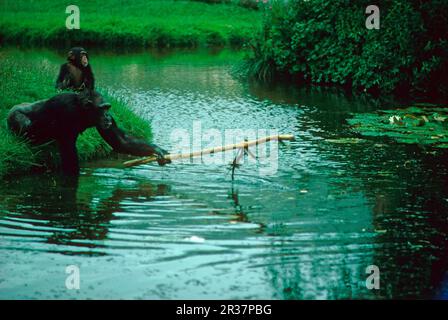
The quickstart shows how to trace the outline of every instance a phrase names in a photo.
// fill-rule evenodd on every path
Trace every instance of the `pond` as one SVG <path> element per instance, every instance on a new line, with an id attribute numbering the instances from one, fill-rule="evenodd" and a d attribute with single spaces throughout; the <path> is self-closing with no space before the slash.
<path id="1" fill-rule="evenodd" d="M 17 177 L 0 182 L 0 298 L 67 299 L 335 299 L 447 298 L 448 173 L 446 157 L 429 149 L 399 144 L 376 138 L 363 139 L 351 133 L 345 120 L 354 112 L 366 112 L 391 106 L 376 101 L 346 96 L 337 92 L 301 89 L 290 85 L 267 86 L 239 80 L 233 76 L 232 66 L 243 57 L 242 51 L 157 51 L 130 53 L 92 52 L 91 60 L 98 86 L 126 101 L 135 113 L 152 123 L 154 142 L 169 150 L 176 150 L 175 131 L 189 137 L 200 126 L 202 132 L 215 128 L 223 137 L 226 129 L 272 130 L 295 135 L 297 140 L 279 145 L 275 168 L 268 174 L 262 174 L 263 159 L 245 162 L 237 169 L 233 181 L 228 162 L 203 164 L 197 161 L 179 161 L 163 167 L 151 164 L 123 169 L 120 157 L 84 163 L 78 181 L 73 182 L 48 174 Z M 2 49 L 4 53 L 19 59 L 33 59 L 36 63 L 54 66 L 55 78 L 59 65 L 65 60 L 64 53 L 48 50 Z M 80 290 L 66 288 L 67 266 L 76 266 L 80 273 Z M 366 285 L 372 265 L 378 267 L 380 289 L 368 289 Z"/>

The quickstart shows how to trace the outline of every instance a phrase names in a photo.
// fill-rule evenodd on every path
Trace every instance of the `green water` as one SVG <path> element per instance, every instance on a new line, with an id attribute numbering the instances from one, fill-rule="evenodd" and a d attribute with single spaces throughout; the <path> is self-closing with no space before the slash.
<path id="1" fill-rule="evenodd" d="M 293 133 L 297 139 L 279 146 L 278 170 L 272 175 L 260 175 L 260 163 L 244 163 L 237 171 L 233 182 L 227 165 L 179 162 L 163 167 L 151 164 L 125 169 L 119 167 L 122 161 L 115 158 L 83 164 L 79 181 L 68 181 L 50 174 L 14 178 L 0 183 L 0 298 L 46 298 L 235 299 L 337 299 L 440 298 L 447 297 L 448 169 L 445 153 L 376 139 L 360 139 L 351 133 L 345 121 L 350 112 L 368 112 L 387 105 L 364 99 L 349 98 L 341 94 L 300 89 L 285 85 L 263 86 L 239 81 L 231 76 L 231 67 L 243 54 L 229 51 L 213 52 L 178 52 L 107 53 L 93 52 L 91 58 L 98 85 L 126 101 L 135 112 L 152 123 L 155 142 L 171 151 L 174 147 L 172 130 L 181 129 L 191 134 L 195 122 L 200 120 L 203 130 L 213 128 L 221 132 L 230 128 L 255 129 L 276 129 L 282 133 Z M 63 53 L 41 50 L 2 49 L 5 54 L 54 66 L 55 77 L 60 63 L 64 60 Z M 80 290 L 66 289 L 66 267 L 70 265 L 78 266 L 80 271 Z M 366 267 L 376 264 L 380 271 L 380 289 L 366 289 Z"/>

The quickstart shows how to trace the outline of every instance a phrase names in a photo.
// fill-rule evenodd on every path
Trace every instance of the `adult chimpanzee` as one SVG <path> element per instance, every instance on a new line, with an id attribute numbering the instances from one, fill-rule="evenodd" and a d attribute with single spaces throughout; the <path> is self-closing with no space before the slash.
<path id="1" fill-rule="evenodd" d="M 68 53 L 67 62 L 61 65 L 58 77 L 56 83 L 56 89 L 63 90 L 67 89 L 75 91 L 81 91 L 85 89 L 92 90 L 94 89 L 94 78 L 92 70 L 90 65 L 87 51 L 81 47 L 73 47 Z"/>
<path id="2" fill-rule="evenodd" d="M 87 94 L 81 93 L 61 93 L 47 100 L 40 101 L 30 104 L 22 104 L 14 106 L 10 111 L 7 118 L 8 127 L 15 133 L 28 139 L 35 144 L 40 144 L 54 140 L 58 143 L 60 152 L 63 172 L 71 175 L 80 173 L 76 146 L 76 141 L 79 134 L 89 127 L 95 127 L 103 138 L 116 152 L 140 156 L 157 155 L 160 166 L 171 161 L 162 158 L 167 152 L 159 147 L 129 135 L 117 127 L 116 123 L 108 112 L 111 106 L 103 100 L 97 92 Z"/>

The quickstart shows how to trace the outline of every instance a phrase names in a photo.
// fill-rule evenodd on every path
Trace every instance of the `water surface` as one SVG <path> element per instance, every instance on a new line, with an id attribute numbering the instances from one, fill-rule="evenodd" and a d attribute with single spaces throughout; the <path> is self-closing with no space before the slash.
<path id="1" fill-rule="evenodd" d="M 260 164 L 250 162 L 239 167 L 232 182 L 228 164 L 174 163 L 164 167 L 150 164 L 126 169 L 119 168 L 122 160 L 114 158 L 84 164 L 78 181 L 68 181 L 52 174 L 18 177 L 0 183 L 0 298 L 29 298 L 224 299 L 255 299 L 438 298 L 447 296 L 447 262 L 448 198 L 446 158 L 440 152 L 376 139 L 363 140 L 351 134 L 345 121 L 351 112 L 368 112 L 388 105 L 335 93 L 306 90 L 284 85 L 264 86 L 240 81 L 231 76 L 232 65 L 241 59 L 242 54 L 229 51 L 209 52 L 92 53 L 91 59 L 98 86 L 127 101 L 132 110 L 152 124 L 155 142 L 171 151 L 175 146 L 170 134 L 177 128 L 192 134 L 194 122 L 200 120 L 202 129 L 272 129 L 296 135 L 296 141 L 279 146 L 278 170 L 272 175 L 260 176 Z M 55 78 L 64 53 L 41 50 L 2 49 L 4 53 L 19 59 L 30 59 L 54 68 Z M 80 267 L 81 290 L 68 290 L 65 285 L 67 265 Z M 366 289 L 366 267 L 376 265 L 380 270 L 380 290 Z"/>

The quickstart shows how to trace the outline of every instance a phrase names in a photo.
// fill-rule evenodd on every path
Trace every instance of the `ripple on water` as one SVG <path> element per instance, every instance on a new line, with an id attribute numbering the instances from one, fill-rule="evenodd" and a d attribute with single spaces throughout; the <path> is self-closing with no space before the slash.
<path id="1" fill-rule="evenodd" d="M 320 298 L 368 298 L 420 296 L 438 286 L 424 275 L 438 273 L 431 265 L 443 264 L 446 248 L 446 181 L 447 171 L 443 162 L 405 147 L 371 140 L 343 143 L 338 138 L 351 137 L 344 123 L 349 111 L 369 111 L 365 103 L 326 93 L 312 93 L 288 87 L 261 87 L 255 84 L 243 84 L 231 77 L 229 65 L 193 65 L 161 63 L 147 55 L 124 57 L 111 66 L 107 59 L 99 55 L 94 62 L 97 76 L 113 94 L 126 100 L 134 111 L 152 124 L 155 142 L 169 150 L 176 149 L 176 140 L 170 138 L 174 129 L 182 130 L 191 143 L 194 125 L 200 124 L 201 130 L 217 129 L 225 143 L 225 129 L 275 130 L 296 135 L 296 140 L 279 146 L 277 170 L 271 175 L 261 175 L 262 161 L 244 164 L 236 170 L 235 181 L 230 180 L 229 161 L 216 165 L 186 162 L 164 166 L 149 165 L 120 169 L 120 159 L 84 164 L 77 186 L 49 175 L 33 176 L 7 181 L 0 185 L 0 253 L 1 257 L 0 298 L 7 292 L 13 297 L 54 297 L 72 298 L 63 285 L 65 265 L 80 264 L 85 282 L 91 286 L 74 298 L 277 298 L 281 299 Z M 365 267 L 377 263 L 384 269 L 384 290 L 378 295 L 365 289 Z M 42 54 L 57 67 L 61 59 L 48 52 Z M 417 159 L 403 167 L 403 159 Z M 20 57 L 26 58 L 26 54 L 14 52 Z M 330 143 L 329 138 L 342 143 Z M 54 282 L 41 279 L 61 279 Z"/>

